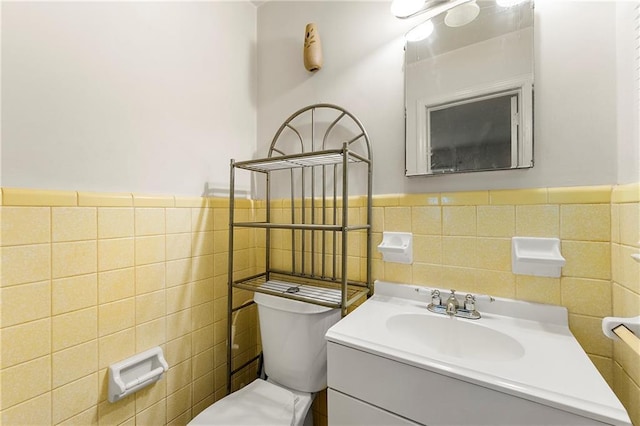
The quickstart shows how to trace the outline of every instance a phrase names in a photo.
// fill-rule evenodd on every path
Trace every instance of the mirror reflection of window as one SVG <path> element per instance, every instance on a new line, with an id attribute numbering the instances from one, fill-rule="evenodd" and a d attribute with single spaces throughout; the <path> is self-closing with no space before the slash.
<path id="1" fill-rule="evenodd" d="M 501 169 L 513 167 L 512 150 L 517 149 L 518 130 L 517 115 L 517 94 L 507 94 L 494 97 L 470 100 L 431 108 L 427 110 L 428 143 L 430 150 L 431 171 L 435 173 Z"/>
<path id="2" fill-rule="evenodd" d="M 533 0 L 509 1 L 510 7 L 503 7 L 504 1 L 490 0 L 475 0 L 479 9 L 474 19 L 460 26 L 447 25 L 447 13 L 441 13 L 431 18 L 433 32 L 425 39 L 418 41 L 407 41 L 405 48 L 406 163 L 406 176 L 414 176 L 464 172 L 531 168 L 533 164 L 533 110 L 534 64 L 533 45 L 534 23 Z M 508 95 L 516 93 L 515 100 Z"/>

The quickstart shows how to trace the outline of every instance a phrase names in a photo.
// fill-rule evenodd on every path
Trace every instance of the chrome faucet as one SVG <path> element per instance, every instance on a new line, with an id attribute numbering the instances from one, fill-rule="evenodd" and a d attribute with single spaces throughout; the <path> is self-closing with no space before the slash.
<path id="1" fill-rule="evenodd" d="M 467 294 L 464 298 L 462 307 L 456 296 L 454 288 L 444 303 L 439 289 L 431 289 L 423 287 L 416 287 L 415 292 L 430 294 L 432 302 L 428 304 L 427 309 L 431 312 L 446 315 L 459 317 L 467 319 L 478 319 L 482 317 L 476 308 L 476 298 L 490 303 L 496 301 L 493 297 L 486 295 L 477 295 Z"/>
<path id="2" fill-rule="evenodd" d="M 451 288 L 451 292 L 446 302 L 446 314 L 450 316 L 454 316 L 457 312 L 459 307 L 459 303 L 455 295 L 455 290 Z"/>

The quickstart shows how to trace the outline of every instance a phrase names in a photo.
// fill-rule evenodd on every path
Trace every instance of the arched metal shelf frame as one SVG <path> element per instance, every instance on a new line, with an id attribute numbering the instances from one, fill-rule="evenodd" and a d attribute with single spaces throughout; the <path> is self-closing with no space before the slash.
<path id="1" fill-rule="evenodd" d="M 227 391 L 232 392 L 232 376 L 257 359 L 253 358 L 235 369 L 232 364 L 232 315 L 249 304 L 236 305 L 233 300 L 234 288 L 254 291 L 339 309 L 345 316 L 349 307 L 372 294 L 371 260 L 372 254 L 372 187 L 373 163 L 370 139 L 363 125 L 352 113 L 337 105 L 321 103 L 302 108 L 287 118 L 275 133 L 266 158 L 239 161 L 231 160 L 230 170 L 228 292 Z M 236 222 L 234 216 L 235 204 L 234 189 L 237 170 L 255 172 L 265 180 L 265 220 L 254 222 Z M 242 228 L 265 229 L 265 267 L 263 272 L 239 279 L 234 276 L 234 230 Z M 278 173 L 281 178 L 288 169 L 289 174 L 284 176 L 289 182 L 290 223 L 273 222 L 272 203 L 273 174 Z M 348 279 L 348 248 L 349 232 L 366 232 L 366 255 L 364 268 L 357 280 Z M 291 230 L 291 253 L 290 270 L 277 269 L 272 266 L 272 234 L 273 230 Z M 349 179 L 350 169 L 355 176 L 366 174 L 366 179 L 359 179 L 360 183 L 365 182 L 364 204 L 357 205 L 367 213 L 359 214 L 357 223 L 350 223 L 349 211 L 350 193 Z"/>

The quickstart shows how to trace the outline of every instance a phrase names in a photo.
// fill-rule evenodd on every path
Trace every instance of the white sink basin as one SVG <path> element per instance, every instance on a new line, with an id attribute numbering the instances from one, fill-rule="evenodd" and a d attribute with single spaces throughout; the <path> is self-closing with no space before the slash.
<path id="1" fill-rule="evenodd" d="M 514 360 L 520 358 L 524 355 L 524 348 L 517 340 L 501 332 L 475 323 L 467 319 L 460 319 L 455 317 L 437 316 L 426 314 L 410 314 L 394 315 L 387 319 L 386 326 L 390 332 L 401 338 L 410 340 L 423 346 L 425 350 L 437 352 L 448 356 L 496 362 Z"/>
<path id="2" fill-rule="evenodd" d="M 538 304 L 499 298 L 493 303 L 478 301 L 476 306 L 482 317 L 477 320 L 453 318 L 427 311 L 428 296 L 417 294 L 415 286 L 376 281 L 375 295 L 331 328 L 325 336 L 329 342 L 444 376 L 575 414 L 607 424 L 618 425 L 630 425 L 630 419 L 621 404 L 569 330 L 567 309 L 559 306 Z"/>

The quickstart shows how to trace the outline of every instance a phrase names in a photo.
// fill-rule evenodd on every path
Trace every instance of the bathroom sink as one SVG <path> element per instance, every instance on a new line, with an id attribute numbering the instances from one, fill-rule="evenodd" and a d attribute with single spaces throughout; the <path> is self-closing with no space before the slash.
<path id="1" fill-rule="evenodd" d="M 390 332 L 401 338 L 406 339 L 423 346 L 427 351 L 435 351 L 448 356 L 488 361 L 507 361 L 521 358 L 524 354 L 524 348 L 519 342 L 509 335 L 464 319 L 460 319 L 455 317 L 437 316 L 433 314 L 418 314 L 410 313 L 394 315 L 387 319 L 386 326 Z"/>
<path id="2" fill-rule="evenodd" d="M 496 424 L 492 413 L 503 413 L 507 405 L 517 411 L 524 400 L 532 407 L 544 407 L 547 413 L 569 413 L 577 418 L 577 423 L 565 418 L 552 422 L 545 417 L 531 417 L 531 424 L 594 424 L 631 425 L 627 413 L 570 331 L 568 325 L 568 313 L 565 307 L 532 303 L 496 297 L 493 303 L 479 299 L 475 305 L 482 318 L 475 320 L 432 313 L 426 308 L 431 298 L 414 285 L 376 281 L 374 295 L 327 331 L 329 362 L 329 387 L 363 401 L 372 401 L 373 406 L 380 407 L 392 402 L 402 405 L 406 411 L 390 410 L 421 424 L 457 424 L 449 418 L 432 418 L 440 413 L 476 413 L 477 418 L 458 418 L 457 423 Z M 468 409 L 460 411 L 450 395 L 473 395 L 477 395 L 461 403 Z M 346 362 L 350 353 L 359 354 L 356 358 L 365 360 L 360 368 L 358 362 Z M 488 394 L 496 404 L 492 408 L 486 408 Z M 510 425 L 513 419 L 505 414 L 501 419 Z M 373 393 L 378 392 L 387 396 L 375 399 Z M 528 417 L 520 415 L 518 424 L 522 424 Z M 387 372 L 385 365 L 399 367 Z M 439 409 L 451 405 L 452 410 Z M 415 401 L 414 395 L 422 395 Z"/>

